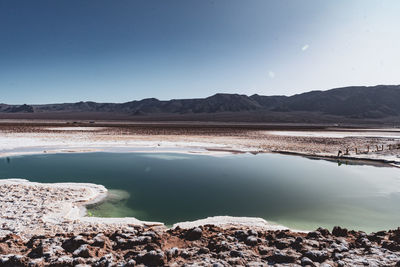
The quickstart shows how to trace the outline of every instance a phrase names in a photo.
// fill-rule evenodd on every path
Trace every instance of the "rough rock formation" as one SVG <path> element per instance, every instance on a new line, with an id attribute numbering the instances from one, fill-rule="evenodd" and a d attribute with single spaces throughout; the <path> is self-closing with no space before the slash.
<path id="1" fill-rule="evenodd" d="M 336 226 L 332 232 L 320 228 L 315 231 L 307 233 L 292 232 L 288 230 L 269 231 L 245 227 L 236 227 L 222 228 L 210 225 L 206 225 L 189 229 L 174 228 L 169 230 L 140 226 L 126 227 L 117 231 L 85 233 L 77 235 L 67 233 L 33 236 L 29 241 L 24 241 L 16 235 L 8 235 L 0 240 L 0 266 L 145 266 L 266 266 L 270 265 L 282 266 L 400 266 L 400 229 L 369 234 L 363 232 L 349 231 Z"/>

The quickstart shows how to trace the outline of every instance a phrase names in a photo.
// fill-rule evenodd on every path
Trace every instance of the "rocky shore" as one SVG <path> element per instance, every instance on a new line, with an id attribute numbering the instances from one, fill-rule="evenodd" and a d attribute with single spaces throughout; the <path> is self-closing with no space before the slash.
<path id="1" fill-rule="evenodd" d="M 216 266 L 322 266 L 400 266 L 400 229 L 367 234 L 363 232 L 349 231 L 336 226 L 331 233 L 328 229 L 320 229 L 307 233 L 293 232 L 289 230 L 265 230 L 248 227 L 227 227 L 223 228 L 211 225 L 206 225 L 189 229 L 176 228 L 167 230 L 155 227 L 128 225 L 114 231 L 107 231 L 85 232 L 80 234 L 64 233 L 59 233 L 52 235 L 35 235 L 25 241 L 13 233 L 0 239 L 0 266 Z"/>
<path id="2" fill-rule="evenodd" d="M 215 217 L 199 221 L 178 223 L 169 229 L 160 223 L 142 222 L 134 218 L 108 219 L 84 217 L 84 205 L 98 201 L 107 191 L 103 186 L 90 184 L 41 184 L 19 179 L 0 180 L 0 266 L 189 266 L 316 266 L 400 266 L 400 229 L 369 234 L 359 231 L 349 231 L 336 226 L 332 231 L 320 228 L 311 232 L 293 231 L 281 226 L 268 224 L 265 220 L 257 218 Z"/>

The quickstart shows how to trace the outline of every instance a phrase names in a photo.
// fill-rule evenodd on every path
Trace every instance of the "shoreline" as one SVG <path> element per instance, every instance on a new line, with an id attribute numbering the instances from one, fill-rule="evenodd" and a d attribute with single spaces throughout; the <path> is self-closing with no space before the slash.
<path id="1" fill-rule="evenodd" d="M 245 133 L 245 139 L 239 139 L 229 144 L 226 142 L 235 139 L 221 139 L 219 135 L 214 133 L 210 137 L 204 136 L 193 138 L 189 135 L 175 135 L 169 136 L 151 135 L 147 137 L 133 135 L 128 132 L 115 132 L 117 130 L 103 127 L 90 127 L 89 131 L 83 131 L 81 126 L 79 131 L 70 127 L 63 131 L 65 127 L 53 128 L 41 128 L 39 132 L 38 128 L 27 128 L 28 132 L 4 132 L 0 131 L 0 144 L 6 144 L 5 148 L 0 153 L 0 158 L 38 154 L 79 153 L 94 153 L 98 152 L 111 153 L 177 153 L 214 156 L 229 156 L 235 154 L 244 154 L 275 153 L 285 155 L 299 156 L 307 158 L 341 162 L 342 161 L 358 164 L 399 168 L 400 161 L 390 160 L 390 157 L 378 157 L 372 153 L 355 156 L 346 156 L 338 157 L 324 151 L 294 151 L 271 147 L 267 148 L 254 143 L 247 142 L 256 132 Z M 86 223 L 96 223 L 95 217 L 86 217 L 86 206 L 102 201 L 106 196 L 106 194 L 79 206 L 78 211 L 74 211 L 75 217 Z M 103 218 L 102 221 L 109 223 L 132 224 L 143 223 L 135 218 Z M 313 139 L 305 139 L 310 141 L 319 142 L 327 140 L 329 145 L 332 140 L 326 137 L 315 137 L 319 132 L 313 131 Z M 263 130 L 261 138 L 273 138 L 270 129 L 265 137 Z M 289 142 L 293 142 L 289 133 L 289 139 L 283 139 Z M 294 142 L 304 142 L 303 139 L 295 139 Z M 375 129 L 369 130 L 375 133 L 380 132 Z M 282 139 L 281 131 L 277 136 Z M 336 134 L 343 134 L 343 129 Z M 122 131 L 127 130 L 117 128 Z M 399 131 L 395 131 L 396 136 Z M 362 135 L 367 134 L 362 131 Z M 340 138 L 345 139 L 345 135 Z M 210 222 L 213 218 L 208 218 Z"/>
<path id="2" fill-rule="evenodd" d="M 87 213 L 87 206 L 99 204 L 107 198 L 108 191 L 104 186 L 95 184 L 83 183 L 43 183 L 33 182 L 23 179 L 11 179 L 0 179 L 0 187 L 5 184 L 17 184 L 23 188 L 27 186 L 34 186 L 56 188 L 65 188 L 70 190 L 83 189 L 89 192 L 84 196 L 80 195 L 77 199 L 68 199 L 67 203 L 57 203 L 64 208 L 62 213 L 42 214 L 45 222 L 52 222 L 56 224 L 64 219 L 70 221 L 78 221 L 83 224 L 101 224 L 105 227 L 113 227 L 112 225 L 126 226 L 131 225 L 159 226 L 168 229 L 162 222 L 146 222 L 133 217 L 115 218 L 89 217 Z M 212 217 L 186 222 L 177 222 L 171 228 L 179 227 L 184 229 L 201 226 L 209 224 L 222 227 L 227 226 L 237 226 L 261 228 L 269 230 L 289 230 L 295 232 L 305 232 L 307 231 L 293 229 L 277 224 L 268 222 L 261 218 L 253 217 L 212 216 Z M 310 157 L 306 155 L 296 154 L 285 152 L 270 152 L 272 153 L 287 154 L 297 156 Z M 224 151 L 223 155 L 231 155 L 235 152 L 240 153 L 247 153 L 242 151 Z M 175 153 L 190 153 L 190 151 L 181 149 Z M 370 166 L 377 161 L 373 160 L 366 163 Z M 3 201 L 4 193 L 0 195 L 0 205 Z M 313 157 L 319 159 L 328 160 L 331 158 Z M 381 166 L 389 167 L 386 164 L 377 163 Z M 153 149 L 152 152 L 157 153 L 161 152 Z M 354 162 L 361 162 L 357 158 Z M 80 150 L 75 153 L 83 153 Z M 128 151 L 125 153 L 132 153 L 132 151 Z M 399 166 L 394 166 L 388 165 L 394 168 Z M 2 218 L 0 215 L 0 224 Z M 142 152 L 150 152 L 147 150 Z M 214 153 L 217 151 L 211 151 Z"/>
<path id="3" fill-rule="evenodd" d="M 0 266 L 113 266 L 117 264 L 125 266 L 183 266 L 187 264 L 191 266 L 268 266 L 276 264 L 287 266 L 398 266 L 400 262 L 400 228 L 396 230 L 385 230 L 370 234 L 360 231 L 354 231 L 335 226 L 332 230 L 321 228 L 309 232 L 292 230 L 278 225 L 272 225 L 260 218 L 219 216 L 195 221 L 178 223 L 171 228 L 166 228 L 163 224 L 151 223 L 143 223 L 110 220 L 104 221 L 100 218 L 80 217 L 75 208 L 72 216 L 64 209 L 43 220 L 49 231 L 34 231 L 28 228 L 20 228 L 18 232 L 4 233 L 3 211 L 0 218 L 3 226 L 0 232 Z M 92 188 L 73 202 L 78 207 L 100 199 L 102 194 L 108 192 L 101 185 L 69 183 L 48 184 L 34 183 L 24 180 L 12 179 L 10 180 L 0 180 L 0 191 L 4 185 L 11 185 L 5 192 L 9 192 L 23 186 L 36 186 L 47 192 L 51 189 L 64 189 L 73 187 L 73 191 L 87 187 Z M 67 214 L 67 225 L 79 225 L 81 228 L 57 228 L 59 221 L 56 215 Z M 18 208 L 23 211 L 15 217 L 26 214 L 26 209 Z M 59 196 L 65 190 L 54 192 Z M 0 197 L 4 197 L 4 190 L 0 192 Z M 28 226 L 33 224 L 29 217 Z M 34 229 L 40 226 L 34 223 Z M 20 199 L 14 194 L 13 199 Z M 86 222 L 85 218 L 93 219 Z M 1 198 L 0 205 L 4 204 Z"/>
<path id="4" fill-rule="evenodd" d="M 195 155 L 218 156 L 228 156 L 236 154 L 278 154 L 283 155 L 298 156 L 311 159 L 315 159 L 339 162 L 351 162 L 362 165 L 366 165 L 380 167 L 391 167 L 400 168 L 400 161 L 376 158 L 341 156 L 339 157 L 331 155 L 321 155 L 291 151 L 278 150 L 270 151 L 264 151 L 242 148 L 231 148 L 227 149 L 221 148 L 209 148 L 205 146 L 200 146 L 196 147 L 192 146 L 182 146 L 162 147 L 163 149 L 159 147 L 153 147 L 149 146 L 145 147 L 141 146 L 132 146 L 128 148 L 124 147 L 107 147 L 85 148 L 81 147 L 77 148 L 73 147 L 48 150 L 33 151 L 35 150 L 27 151 L 19 150 L 11 152 L 0 152 L 0 158 L 14 157 L 32 155 L 58 154 L 81 153 L 171 153 Z"/>
<path id="5" fill-rule="evenodd" d="M 2 211 L 0 218 L 0 222 L 3 226 L 0 230 L 0 237 L 10 234 L 16 234 L 28 238 L 33 235 L 38 234 L 47 234 L 57 232 L 77 232 L 92 231 L 100 226 L 103 230 L 110 229 L 117 229 L 121 227 L 130 225 L 151 226 L 165 226 L 162 223 L 141 221 L 135 218 L 112 218 L 86 217 L 86 206 L 97 203 L 104 200 L 108 191 L 104 186 L 90 183 L 45 183 L 31 182 L 25 179 L 9 178 L 11 179 L 0 179 L 0 204 Z"/>
<path id="6" fill-rule="evenodd" d="M 400 131 L 391 129 L 367 129 L 327 128 L 315 129 L 310 126 L 309 131 L 305 128 L 289 130 L 275 129 L 264 129 L 244 128 L 239 124 L 236 128 L 232 126 L 227 129 L 214 126 L 206 126 L 202 127 L 198 125 L 173 127 L 165 126 L 116 126 L 107 124 L 87 127 L 55 126 L 50 127 L 31 124 L 19 126 L 15 125 L 11 126 L 0 125 L 0 157 L 15 156 L 33 154 L 105 152 L 141 152 L 150 153 L 155 152 L 200 154 L 216 156 L 238 153 L 277 153 L 332 160 L 354 160 L 363 163 L 375 163 L 397 167 L 400 163 Z M 338 151 L 347 151 L 349 155 L 342 155 L 338 157 Z M 354 153 L 357 148 L 359 153 Z"/>
<path id="7" fill-rule="evenodd" d="M 127 266 L 134 266 L 142 264 L 153 266 L 167 264 L 180 266 L 186 263 L 222 266 L 254 264 L 263 266 L 273 263 L 318 266 L 359 266 L 363 265 L 386 266 L 400 266 L 400 230 L 385 230 L 370 234 L 360 231 L 350 231 L 336 226 L 332 231 L 320 228 L 315 231 L 298 231 L 258 218 L 219 216 L 193 221 L 176 223 L 169 229 L 162 223 L 141 221 L 134 218 L 103 218 L 86 216 L 86 206 L 103 201 L 108 191 L 101 185 L 72 183 L 48 184 L 30 182 L 26 180 L 10 180 L 9 185 L 3 188 L 4 178 L 0 183 L 0 203 L 2 211 L 0 218 L 0 263 L 12 266 L 34 266 L 39 263 L 45 266 L 75 266 L 79 264 L 91 265 L 100 263 L 106 266 L 121 263 Z M 34 154 L 115 152 L 176 153 L 202 154 L 213 156 L 223 156 L 238 153 L 275 153 L 334 161 L 341 160 L 376 166 L 397 167 L 381 157 L 368 159 L 362 158 L 351 159 L 334 157 L 335 146 L 331 146 L 331 139 L 286 139 L 278 146 L 263 146 L 258 142 L 251 142 L 252 134 L 246 135 L 244 139 L 206 136 L 191 138 L 184 136 L 165 137 L 161 136 L 140 137 L 117 135 L 108 136 L 102 141 L 97 141 L 98 133 L 91 132 L 90 135 L 75 133 L 70 135 L 52 134 L 50 140 L 46 134 L 22 135 L 23 140 L 11 133 L 12 147 L 8 154 L 0 153 L 0 157 Z M 311 142 L 327 142 L 329 150 L 323 150 L 325 145 L 309 150 L 303 148 Z M 7 142 L 7 137 L 2 139 L 0 130 L 0 145 Z M 22 147 L 24 140 L 28 140 L 28 146 Z M 361 155 L 369 157 L 374 156 L 374 153 Z M 367 139 L 356 139 L 361 143 Z M 139 144 L 148 146 L 133 146 Z"/>
<path id="8" fill-rule="evenodd" d="M 0 152 L 0 158 L 31 155 L 36 155 L 72 153 L 95 153 L 99 152 L 104 153 L 170 153 L 215 156 L 227 156 L 237 154 L 276 154 L 296 156 L 313 159 L 318 159 L 332 161 L 348 161 L 365 165 L 400 168 L 400 159 L 396 161 L 396 160 L 368 157 L 367 154 L 360 154 L 360 156 L 337 156 L 325 154 L 320 155 L 311 153 L 280 150 L 265 151 L 250 147 L 235 147 L 231 148 L 225 147 L 211 147 L 216 144 L 198 144 L 178 142 L 170 143 L 166 146 L 154 145 L 154 141 L 145 145 L 142 143 L 135 145 L 130 145 L 129 147 L 117 146 L 91 147 L 75 147 L 71 146 L 62 148 L 58 147 L 21 147 L 12 149 L 12 151 Z M 35 150 L 29 150 L 29 148 L 34 149 Z M 157 143 L 163 143 L 161 141 Z"/>
<path id="9" fill-rule="evenodd" d="M 171 227 L 167 227 L 161 222 L 154 222 L 142 221 L 133 217 L 114 218 L 92 217 L 87 217 L 86 208 L 89 205 L 94 205 L 101 202 L 107 197 L 108 191 L 104 186 L 90 183 L 45 183 L 31 182 L 25 179 L 9 178 L 11 179 L 0 179 L 0 204 L 3 212 L 0 216 L 0 222 L 3 226 L 0 230 L 0 238 L 10 234 L 15 234 L 27 239 L 36 234 L 47 234 L 56 233 L 52 229 L 50 232 L 45 229 L 56 227 L 62 225 L 61 228 L 67 225 L 63 224 L 73 224 L 73 227 L 64 228 L 62 232 L 69 233 L 74 233 L 79 232 L 88 227 L 85 224 L 101 226 L 105 229 L 110 229 L 114 230 L 123 227 L 139 226 L 152 227 L 157 227 L 167 230 L 172 230 L 178 228 L 186 229 L 208 225 L 215 225 L 223 228 L 236 226 L 247 227 L 252 227 L 265 230 L 290 230 L 294 232 L 308 232 L 290 229 L 284 226 L 267 222 L 266 220 L 256 217 L 247 217 L 215 216 L 188 222 L 178 222 Z M 26 191 L 35 191 L 35 195 L 24 195 Z M 12 197 L 17 199 L 11 203 L 4 205 Z M 37 215 L 37 220 L 32 220 L 32 212 Z M 8 230 L 4 228 L 4 223 L 7 224 Z M 8 216 L 9 213 L 14 213 L 13 217 Z M 32 233 L 31 225 L 36 230 Z M 31 210 L 32 202 L 35 209 Z"/>
<path id="10" fill-rule="evenodd" d="M 328 155 L 322 155 L 306 154 L 298 152 L 284 151 L 273 151 L 269 153 L 275 153 L 279 154 L 284 155 L 298 156 L 311 159 L 325 160 L 330 161 L 334 161 L 339 163 L 343 163 L 343 161 L 348 162 L 358 163 L 364 165 L 379 167 L 391 167 L 400 168 L 400 163 L 399 161 L 395 161 L 382 159 L 366 158 L 358 157 L 352 157 L 342 156 L 340 157 Z"/>

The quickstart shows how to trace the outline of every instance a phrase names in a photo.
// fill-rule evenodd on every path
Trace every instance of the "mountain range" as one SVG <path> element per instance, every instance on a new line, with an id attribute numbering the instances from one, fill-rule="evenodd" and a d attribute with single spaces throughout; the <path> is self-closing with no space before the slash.
<path id="1" fill-rule="evenodd" d="M 250 96 L 237 94 L 216 94 L 207 98 L 160 100 L 152 98 L 122 103 L 109 103 L 85 102 L 37 105 L 14 105 L 0 104 L 0 118 L 20 118 L 97 119 L 163 120 L 186 120 L 247 121 L 270 122 L 274 121 L 291 122 L 315 122 L 351 120 L 358 121 L 366 120 L 377 121 L 399 121 L 400 113 L 400 85 L 379 85 L 370 87 L 356 86 L 339 88 L 323 91 L 312 91 L 291 96 L 264 96 L 255 94 Z"/>

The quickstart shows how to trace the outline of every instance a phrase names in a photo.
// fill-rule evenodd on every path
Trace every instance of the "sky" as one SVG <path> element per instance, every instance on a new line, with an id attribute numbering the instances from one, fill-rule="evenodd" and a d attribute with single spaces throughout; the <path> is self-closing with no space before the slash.
<path id="1" fill-rule="evenodd" d="M 207 97 L 216 93 L 228 93 L 272 95 L 291 95 L 312 90 L 324 90 L 332 88 L 355 85 L 400 84 L 400 0 L 248 0 L 117 0 L 0 0 L 0 103 L 17 104 L 35 104 L 85 101 L 110 102 L 124 102 L 151 97 L 163 99 Z"/>

